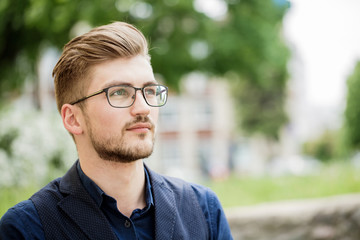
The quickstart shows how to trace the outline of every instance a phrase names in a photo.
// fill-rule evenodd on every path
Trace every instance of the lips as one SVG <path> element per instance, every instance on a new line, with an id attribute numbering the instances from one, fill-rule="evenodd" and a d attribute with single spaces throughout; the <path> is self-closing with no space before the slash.
<path id="1" fill-rule="evenodd" d="M 148 123 L 139 123 L 132 125 L 125 129 L 128 131 L 138 132 L 142 133 L 150 131 L 152 128 L 152 124 Z"/>

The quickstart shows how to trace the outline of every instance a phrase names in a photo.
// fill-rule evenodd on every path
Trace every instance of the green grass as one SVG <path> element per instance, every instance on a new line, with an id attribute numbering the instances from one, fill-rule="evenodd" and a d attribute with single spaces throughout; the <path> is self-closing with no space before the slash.
<path id="1" fill-rule="evenodd" d="M 254 204 L 284 200 L 311 198 L 316 198 L 343 194 L 354 193 L 360 193 L 360 169 L 356 169 L 345 163 L 336 162 L 327 165 L 320 171 L 314 175 L 301 177 L 297 176 L 267 177 L 239 177 L 233 176 L 226 180 L 206 183 L 207 186 L 214 190 L 225 208 L 237 206 L 253 205 Z M 4 188 L 0 189 L 0 217 L 7 211 L 6 210 L 21 201 L 29 198 L 37 189 L 36 187 L 29 187 L 25 188 Z"/>
<path id="2" fill-rule="evenodd" d="M 292 176 L 270 177 L 270 176 L 258 178 L 252 177 L 237 177 L 233 176 L 226 180 L 217 182 L 213 182 L 206 184 L 216 192 L 224 208 L 239 206 L 251 205 L 260 203 L 287 200 L 325 197 L 343 194 L 356 193 L 360 193 L 360 170 L 352 168 L 349 164 L 341 163 L 332 163 L 325 166 L 322 170 L 315 174 L 310 176 Z"/>
<path id="3" fill-rule="evenodd" d="M 23 188 L 25 187 L 21 187 L 17 188 L 0 188 L 0 216 L 2 216 L 7 210 L 8 209 L 13 206 L 17 203 L 21 201 L 25 200 L 32 196 L 32 194 L 36 192 L 36 188 L 35 187 L 31 187 Z"/>

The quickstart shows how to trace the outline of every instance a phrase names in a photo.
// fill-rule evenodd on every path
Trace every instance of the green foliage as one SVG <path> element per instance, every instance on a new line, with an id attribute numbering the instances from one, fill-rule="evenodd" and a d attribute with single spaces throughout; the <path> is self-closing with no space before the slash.
<path id="1" fill-rule="evenodd" d="M 272 89 L 265 90 L 250 81 L 240 81 L 233 89 L 233 95 L 238 106 L 239 104 L 238 113 L 238 117 L 240 121 L 242 129 L 247 133 L 260 133 L 274 140 L 278 139 L 278 131 L 288 120 L 283 108 L 283 104 L 285 101 L 284 90 L 274 86 Z"/>
<path id="2" fill-rule="evenodd" d="M 2 0 L 0 4 L 0 72 L 0 103 L 9 97 L 9 93 L 17 95 L 25 78 L 36 78 L 36 65 L 42 48 L 49 46 L 60 48 L 74 36 L 74 27 L 83 22 L 93 26 L 105 24 L 115 20 L 126 21 L 136 25 L 149 40 L 151 48 L 152 64 L 154 69 L 172 89 L 178 89 L 180 79 L 184 75 L 195 70 L 221 76 L 231 74 L 237 76 L 229 80 L 236 81 L 234 95 L 236 103 L 239 107 L 241 126 L 249 133 L 259 132 L 270 138 L 276 138 L 280 127 L 287 121 L 283 108 L 285 97 L 287 76 L 286 65 L 289 54 L 281 36 L 281 23 L 286 10 L 284 5 L 275 4 L 273 0 L 227 0 L 228 14 L 224 20 L 214 20 L 195 10 L 193 0 L 144 0 L 140 1 L 122 0 L 95 0 L 90 2 L 85 0 Z"/>
<path id="3" fill-rule="evenodd" d="M 12 145 L 14 141 L 18 135 L 18 131 L 14 129 L 11 129 L 3 135 L 1 136 L 0 134 L 0 150 L 5 152 L 8 156 L 11 156 L 12 154 Z"/>
<path id="4" fill-rule="evenodd" d="M 309 141 L 303 144 L 303 152 L 305 155 L 312 156 L 322 161 L 329 161 L 336 158 L 338 155 L 337 148 L 338 150 L 339 140 L 339 133 L 337 132 L 325 131 L 320 137 L 312 141 Z"/>
<path id="5" fill-rule="evenodd" d="M 283 7 L 274 5 L 271 1 L 259 1 L 245 0 L 233 5 L 229 8 L 230 14 L 229 22 L 222 26 L 220 32 L 214 40 L 218 46 L 223 50 L 218 52 L 217 63 L 219 69 L 225 72 L 229 70 L 236 72 L 240 79 L 234 89 L 235 93 L 234 95 L 236 103 L 239 107 L 239 116 L 242 128 L 248 133 L 260 133 L 270 138 L 277 139 L 279 130 L 287 120 L 283 106 L 285 99 L 287 76 L 287 69 L 286 65 L 289 57 L 289 52 L 282 39 L 281 35 L 282 18 L 286 11 Z"/>
<path id="6" fill-rule="evenodd" d="M 97 26 L 117 20 L 130 22 L 140 28 L 148 38 L 152 46 L 151 54 L 153 58 L 152 62 L 154 69 L 163 75 L 169 85 L 176 87 L 182 75 L 191 71 L 197 69 L 197 60 L 191 57 L 188 50 L 193 40 L 201 38 L 204 32 L 203 22 L 208 19 L 202 14 L 194 10 L 191 0 L 179 1 L 161 1 L 163 0 L 138 2 L 133 1 L 101 0 L 89 2 L 84 0 L 75 1 L 63 0 L 20 0 L 10 1 L 4 0 L 0 6 L 0 14 L 2 18 L 0 22 L 0 32 L 2 37 L 0 41 L 0 71 L 10 73 L 0 76 L 1 89 L 0 98 L 4 99 L 4 93 L 20 88 L 22 82 L 27 74 L 35 75 L 35 68 L 41 49 L 44 45 L 51 45 L 60 48 L 73 37 L 72 30 L 76 23 L 85 22 L 92 26 Z M 21 55 L 30 64 L 31 68 L 21 72 L 15 64 Z M 136 13 L 141 10 L 146 12 Z"/>
<path id="7" fill-rule="evenodd" d="M 360 101 L 360 60 L 356 66 L 352 75 L 348 78 L 347 83 L 347 99 L 345 113 L 344 125 L 346 133 L 346 137 L 347 143 L 351 150 L 360 150 L 360 109 L 359 105 Z"/>

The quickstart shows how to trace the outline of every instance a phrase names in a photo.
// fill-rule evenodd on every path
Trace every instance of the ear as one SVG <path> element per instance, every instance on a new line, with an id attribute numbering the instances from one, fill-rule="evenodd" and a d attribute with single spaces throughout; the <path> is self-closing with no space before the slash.
<path id="1" fill-rule="evenodd" d="M 75 106 L 68 104 L 64 104 L 61 109 L 61 115 L 63 122 L 64 127 L 72 134 L 75 135 L 79 135 L 83 133 L 83 127 L 80 121 L 81 114 L 80 109 Z"/>

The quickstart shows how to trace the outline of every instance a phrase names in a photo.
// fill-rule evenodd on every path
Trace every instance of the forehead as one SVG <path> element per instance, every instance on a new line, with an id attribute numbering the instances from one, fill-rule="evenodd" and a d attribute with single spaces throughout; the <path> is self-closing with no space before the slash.
<path id="1" fill-rule="evenodd" d="M 147 58 L 143 56 L 137 56 L 129 58 L 120 58 L 108 61 L 92 66 L 91 70 L 89 75 L 90 79 L 89 91 L 95 91 L 114 85 L 121 84 L 125 84 L 137 87 L 142 87 L 145 85 L 152 83 L 156 83 L 151 65 Z"/>

